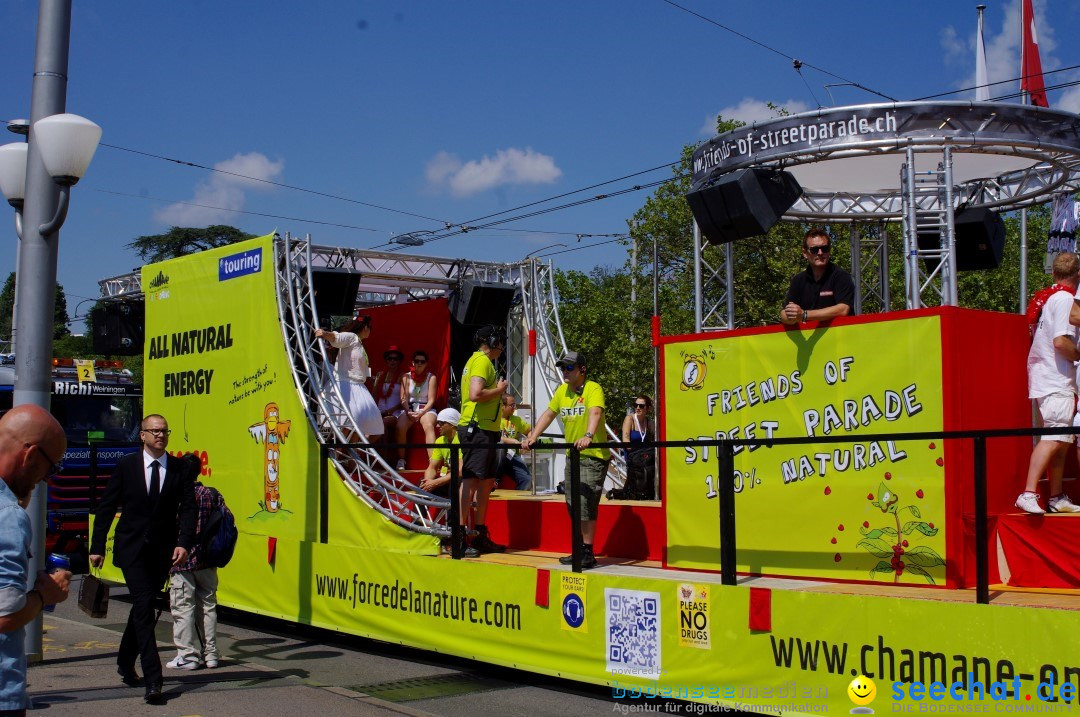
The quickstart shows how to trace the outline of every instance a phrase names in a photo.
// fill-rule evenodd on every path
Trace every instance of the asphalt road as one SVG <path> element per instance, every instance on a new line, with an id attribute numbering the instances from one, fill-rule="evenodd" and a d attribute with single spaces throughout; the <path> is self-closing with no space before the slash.
<path id="1" fill-rule="evenodd" d="M 485 714 L 562 717 L 629 713 L 629 705 L 611 698 L 609 689 L 554 679 L 316 629 L 307 628 L 224 610 L 217 633 L 222 666 L 213 670 L 180 671 L 165 669 L 166 707 L 144 705 L 141 688 L 125 688 L 115 674 L 115 653 L 129 608 L 124 588 L 114 588 L 108 618 L 90 619 L 75 606 L 79 578 L 75 578 L 70 600 L 45 617 L 45 660 L 29 670 L 30 691 L 36 714 L 107 716 L 134 714 L 173 715 L 228 715 L 236 717 L 258 717 L 314 715 L 436 715 L 470 717 Z M 158 637 L 163 663 L 173 657 L 170 616 L 165 612 L 158 625 Z M 681 710 L 650 704 L 651 710 L 673 714 Z M 646 711 L 640 704 L 633 711 Z"/>

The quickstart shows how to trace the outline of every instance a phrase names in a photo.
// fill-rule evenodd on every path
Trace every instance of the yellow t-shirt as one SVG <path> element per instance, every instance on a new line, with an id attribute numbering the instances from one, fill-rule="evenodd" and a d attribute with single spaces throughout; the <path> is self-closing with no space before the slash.
<path id="1" fill-rule="evenodd" d="M 494 365 L 484 352 L 477 350 L 467 362 L 462 373 L 461 384 L 461 415 L 458 425 L 463 427 L 475 421 L 479 429 L 489 431 L 499 431 L 500 424 L 501 397 L 497 396 L 483 402 L 474 402 L 468 399 L 472 379 L 477 376 L 484 380 L 484 390 L 495 387 L 498 380 Z"/>
<path id="2" fill-rule="evenodd" d="M 437 447 L 432 449 L 431 461 L 441 461 L 442 464 L 439 470 L 439 476 L 449 474 L 451 453 L 449 446 L 445 437 L 440 434 L 435 441 L 435 445 L 441 445 L 446 447 Z M 452 444 L 460 445 L 460 441 L 456 432 L 453 437 Z M 461 455 L 459 451 L 459 463 Z"/>
<path id="3" fill-rule="evenodd" d="M 561 421 L 566 442 L 573 443 L 582 438 L 588 429 L 588 418 L 589 408 L 598 407 L 603 411 L 605 404 L 603 389 L 595 382 L 586 380 L 580 393 L 570 393 L 569 384 L 564 383 L 557 389 L 548 407 Z M 609 456 L 609 450 L 591 447 L 581 451 L 581 455 L 606 460 Z M 592 440 L 599 442 L 604 441 L 604 419 L 602 414 L 597 429 L 597 435 Z"/>
<path id="4" fill-rule="evenodd" d="M 501 433 L 503 437 L 519 440 L 519 441 L 528 435 L 530 427 L 524 419 L 516 415 L 511 415 L 510 417 L 501 421 Z"/>

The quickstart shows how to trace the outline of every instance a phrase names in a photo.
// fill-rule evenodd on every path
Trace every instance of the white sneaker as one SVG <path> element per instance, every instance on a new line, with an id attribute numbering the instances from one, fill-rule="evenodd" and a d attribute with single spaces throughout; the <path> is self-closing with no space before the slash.
<path id="1" fill-rule="evenodd" d="M 178 656 L 166 664 L 167 668 L 179 670 L 194 670 L 200 668 L 200 663 L 195 660 L 188 660 L 181 656 Z"/>
<path id="2" fill-rule="evenodd" d="M 1055 513 L 1075 513 L 1080 512 L 1080 507 L 1070 501 L 1069 497 L 1065 493 L 1051 498 L 1048 502 L 1048 512 Z"/>
<path id="3" fill-rule="evenodd" d="M 207 657 L 205 661 L 205 667 L 208 669 L 216 669 L 219 665 L 219 660 L 215 657 Z"/>
<path id="4" fill-rule="evenodd" d="M 405 469 L 406 467 L 406 461 L 403 459 L 399 459 L 396 464 L 396 469 L 397 471 L 401 471 Z"/>
<path id="5" fill-rule="evenodd" d="M 1029 492 L 1024 492 L 1019 495 L 1014 505 L 1025 512 L 1033 514 L 1042 514 L 1046 512 L 1039 506 L 1038 498 L 1038 494 Z"/>

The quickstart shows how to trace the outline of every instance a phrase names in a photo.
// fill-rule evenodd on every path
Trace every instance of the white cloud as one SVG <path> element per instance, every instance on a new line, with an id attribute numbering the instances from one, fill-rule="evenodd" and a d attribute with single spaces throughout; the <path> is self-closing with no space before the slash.
<path id="1" fill-rule="evenodd" d="M 484 156 L 480 159 L 463 162 L 456 156 L 444 151 L 438 152 L 428 163 L 425 169 L 425 175 L 431 187 L 448 189 L 453 196 L 466 197 L 498 186 L 514 184 L 550 184 L 562 176 L 562 172 L 556 165 L 553 157 L 536 152 L 530 148 L 523 149 L 510 148 L 497 151 L 494 156 Z"/>
<path id="2" fill-rule="evenodd" d="M 283 161 L 271 162 L 264 154 L 254 152 L 246 154 L 238 154 L 213 166 L 217 171 L 207 179 L 196 185 L 193 198 L 184 203 L 175 203 L 155 212 L 154 216 L 157 221 L 171 226 L 198 227 L 221 223 L 235 223 L 235 213 L 228 210 L 242 210 L 245 205 L 247 190 L 266 191 L 273 187 L 257 180 L 277 181 L 283 173 Z"/>
<path id="3" fill-rule="evenodd" d="M 769 101 L 746 97 L 736 105 L 724 107 L 706 119 L 700 130 L 701 134 L 710 137 L 716 135 L 716 119 L 718 114 L 727 120 L 738 120 L 748 124 L 756 121 L 760 121 L 774 118 L 778 116 L 777 111 L 769 107 Z M 778 109 L 782 109 L 791 114 L 795 114 L 807 111 L 812 108 L 806 103 L 798 100 L 789 99 L 784 102 L 771 102 Z"/>

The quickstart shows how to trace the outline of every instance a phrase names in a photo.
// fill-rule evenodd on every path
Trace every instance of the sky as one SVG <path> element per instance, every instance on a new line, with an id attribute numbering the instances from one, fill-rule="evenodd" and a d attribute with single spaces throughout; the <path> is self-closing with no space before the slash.
<path id="1" fill-rule="evenodd" d="M 523 219 L 523 214 L 666 178 L 684 146 L 713 137 L 716 115 L 749 121 L 768 118 L 770 102 L 793 112 L 882 100 L 851 82 L 903 101 L 973 86 L 977 2 L 915 0 L 905 3 L 678 0 L 592 0 L 498 1 L 200 0 L 73 0 L 67 109 L 103 126 L 102 142 L 84 179 L 75 186 L 60 242 L 58 272 L 72 316 L 83 316 L 99 295 L 98 280 L 137 269 L 141 261 L 126 245 L 138 236 L 164 233 L 172 226 L 232 225 L 251 233 L 309 234 L 317 245 L 383 249 L 394 236 L 472 223 L 498 212 L 515 221 L 406 249 L 412 254 L 514 262 L 533 252 L 569 269 L 624 265 L 628 249 L 615 240 L 652 191 L 645 189 Z M 0 2 L 0 121 L 29 116 L 38 4 L 30 0 Z M 986 0 L 985 33 L 990 83 L 1019 76 L 1019 0 Z M 1080 28 L 1080 0 L 1035 0 L 1042 65 L 1047 72 L 1080 64 L 1080 55 L 1067 44 L 1068 28 Z M 1050 107 L 1080 113 L 1080 86 L 1049 91 Z M 12 217 L 0 262 L 3 277 L 16 266 L 16 241 Z M 1046 86 L 1080 79 L 1080 70 L 1046 75 Z M 652 169 L 646 173 L 556 200 L 544 200 Z M 992 98 L 1018 90 L 1013 81 L 991 88 Z M 942 99 L 974 99 L 972 90 Z M 0 143 L 20 139 L 3 132 Z"/>

